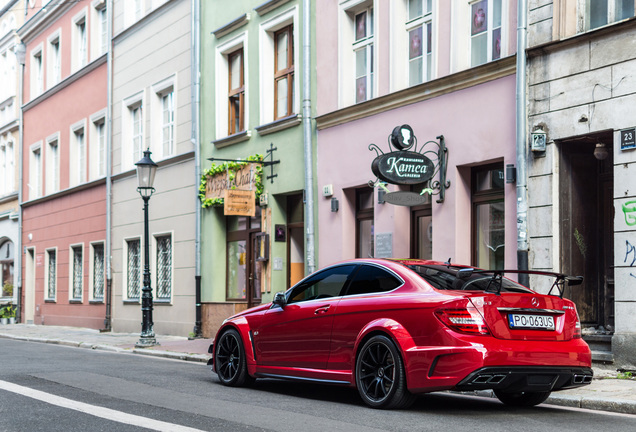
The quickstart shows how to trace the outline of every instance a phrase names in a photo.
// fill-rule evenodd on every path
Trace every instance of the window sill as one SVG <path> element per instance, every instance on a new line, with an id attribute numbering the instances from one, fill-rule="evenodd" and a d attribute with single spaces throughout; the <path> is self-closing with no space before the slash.
<path id="1" fill-rule="evenodd" d="M 123 300 L 124 305 L 138 305 L 140 304 L 140 300 L 136 299 L 138 300 Z"/>
<path id="2" fill-rule="evenodd" d="M 47 303 L 56 303 L 56 300 L 54 299 L 45 299 L 44 302 Z"/>
<path id="3" fill-rule="evenodd" d="M 81 299 L 70 299 L 69 302 L 69 304 L 81 304 L 83 303 Z"/>
<path id="4" fill-rule="evenodd" d="M 293 115 L 285 117 L 255 128 L 256 130 L 261 136 L 273 133 L 289 128 L 296 126 L 302 123 L 302 117 L 298 114 L 293 114 Z"/>
<path id="5" fill-rule="evenodd" d="M 246 131 L 240 132 L 218 140 L 212 141 L 216 148 L 221 148 L 249 140 L 251 136 L 251 132 L 247 129 Z"/>
<path id="6" fill-rule="evenodd" d="M 171 300 L 161 300 L 155 299 L 153 302 L 154 305 L 161 306 L 171 306 L 172 304 Z"/>
<path id="7" fill-rule="evenodd" d="M 104 304 L 104 300 L 102 299 L 97 299 L 95 300 L 90 300 L 89 303 L 92 304 Z"/>

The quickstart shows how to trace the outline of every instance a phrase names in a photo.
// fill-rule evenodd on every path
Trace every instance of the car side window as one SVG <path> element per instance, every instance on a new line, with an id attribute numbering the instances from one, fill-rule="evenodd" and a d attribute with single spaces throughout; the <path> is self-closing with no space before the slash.
<path id="1" fill-rule="evenodd" d="M 315 275 L 311 278 L 293 289 L 286 303 L 295 303 L 317 299 L 340 296 L 344 288 L 349 277 L 356 266 L 354 265 L 346 265 L 327 269 Z"/>
<path id="2" fill-rule="evenodd" d="M 386 270 L 379 267 L 368 265 L 362 265 L 355 276 L 346 293 L 347 296 L 352 295 L 366 294 L 384 292 L 390 291 L 400 286 L 402 283 L 398 278 Z"/>

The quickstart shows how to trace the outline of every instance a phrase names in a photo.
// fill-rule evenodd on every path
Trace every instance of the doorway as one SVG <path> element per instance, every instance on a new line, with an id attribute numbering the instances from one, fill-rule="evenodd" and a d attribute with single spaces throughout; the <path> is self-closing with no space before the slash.
<path id="1" fill-rule="evenodd" d="M 257 252 L 255 247 L 257 234 L 261 234 L 261 220 L 260 207 L 257 207 L 256 215 L 252 217 L 240 216 L 230 216 L 227 220 L 227 243 L 226 247 L 227 259 L 227 267 L 226 271 L 227 277 L 227 288 L 226 297 L 227 301 L 246 302 L 248 308 L 260 304 L 261 300 L 262 280 L 261 282 L 262 262 L 257 260 Z"/>
<path id="2" fill-rule="evenodd" d="M 559 194 L 560 212 L 561 268 L 564 273 L 572 275 L 582 275 L 584 279 L 583 285 L 565 289 L 565 296 L 575 302 L 583 328 L 597 335 L 612 335 L 614 328 L 614 282 L 613 259 L 614 255 L 613 198 L 613 134 L 610 132 L 560 143 L 560 153 Z M 594 154 L 597 143 L 604 143 L 607 150 L 605 159 L 597 159 Z"/>
<path id="3" fill-rule="evenodd" d="M 287 271 L 287 287 L 291 287 L 305 277 L 305 255 L 304 232 L 304 207 L 302 194 L 288 195 L 286 200 L 287 212 L 287 262 L 289 263 Z"/>
<path id="4" fill-rule="evenodd" d="M 25 278 L 24 285 L 25 289 L 23 315 L 24 319 L 23 322 L 27 324 L 34 324 L 35 296 L 35 249 L 30 248 L 27 249 L 25 267 Z"/>

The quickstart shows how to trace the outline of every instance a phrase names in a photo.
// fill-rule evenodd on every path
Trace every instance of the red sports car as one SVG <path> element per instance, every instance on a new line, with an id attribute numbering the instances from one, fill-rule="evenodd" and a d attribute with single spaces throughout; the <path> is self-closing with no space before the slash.
<path id="1" fill-rule="evenodd" d="M 511 271 L 518 273 L 542 274 L 556 278 L 549 295 L 540 294 L 504 277 L 506 270 L 483 270 L 441 262 L 414 260 L 365 259 L 342 262 L 317 271 L 283 293 L 277 293 L 273 301 L 228 318 L 220 328 L 210 349 L 213 356 L 210 362 L 221 383 L 228 386 L 243 386 L 256 378 L 283 378 L 356 387 L 365 403 L 374 408 L 404 408 L 413 402 L 416 394 L 444 390 L 461 391 L 491 389 L 504 404 L 531 407 L 545 401 L 552 391 L 574 388 L 588 384 L 592 381 L 591 350 L 582 339 L 579 319 L 573 302 L 563 298 L 563 285 L 581 283 L 581 279 L 555 273 Z"/>

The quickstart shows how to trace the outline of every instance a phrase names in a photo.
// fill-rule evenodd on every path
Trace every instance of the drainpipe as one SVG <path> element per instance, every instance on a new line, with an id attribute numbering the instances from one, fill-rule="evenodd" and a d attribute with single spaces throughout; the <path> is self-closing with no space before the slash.
<path id="1" fill-rule="evenodd" d="M 191 13 L 192 13 L 191 38 L 191 122 L 192 126 L 191 133 L 191 141 L 194 147 L 195 159 L 195 192 L 195 230 L 195 323 L 193 331 L 195 337 L 202 337 L 201 297 L 201 206 L 198 196 L 198 188 L 201 180 L 199 135 L 200 131 L 199 121 L 200 99 L 200 6 L 200 0 L 192 0 Z"/>
<path id="2" fill-rule="evenodd" d="M 528 270 L 528 243 L 527 220 L 527 143 L 526 135 L 527 130 L 526 69 L 527 23 L 527 0 L 518 0 L 517 10 L 518 14 L 516 68 L 516 148 L 517 170 L 517 266 L 519 270 Z M 529 275 L 519 275 L 519 282 L 527 286 L 529 282 Z"/>
<path id="3" fill-rule="evenodd" d="M 23 160 L 24 156 L 23 147 L 24 140 L 23 109 L 23 94 L 26 48 L 24 42 L 19 42 L 16 46 L 16 57 L 19 58 L 20 69 L 17 106 L 19 106 L 19 139 L 18 158 L 19 162 L 18 209 L 18 235 L 16 247 L 14 251 L 14 255 L 17 261 L 16 266 L 18 274 L 16 290 L 14 293 L 17 299 L 16 316 L 16 321 L 21 322 L 23 309 L 22 294 L 22 258 L 24 253 L 22 239 L 22 227 L 23 221 L 22 217 L 23 193 Z"/>
<path id="4" fill-rule="evenodd" d="M 106 305 L 106 312 L 103 331 L 112 331 L 112 270 L 111 266 L 112 242 L 112 223 L 111 219 L 112 205 L 112 91 L 113 63 L 112 59 L 113 55 L 113 22 L 113 4 L 112 0 L 107 0 L 107 37 L 108 41 L 107 62 L 107 92 L 106 129 L 106 234 L 105 251 L 106 277 L 106 291 L 104 294 Z"/>
<path id="5" fill-rule="evenodd" d="M 311 103 L 311 30 L 310 26 L 311 20 L 311 0 L 303 0 L 303 101 L 303 120 L 305 175 L 305 198 L 306 202 L 305 211 L 306 245 L 305 243 L 306 257 L 306 274 L 310 274 L 315 271 L 314 248 L 314 197 L 313 164 Z"/>

